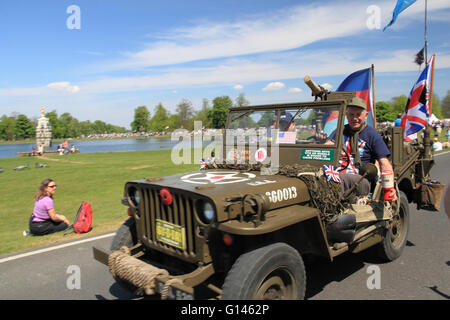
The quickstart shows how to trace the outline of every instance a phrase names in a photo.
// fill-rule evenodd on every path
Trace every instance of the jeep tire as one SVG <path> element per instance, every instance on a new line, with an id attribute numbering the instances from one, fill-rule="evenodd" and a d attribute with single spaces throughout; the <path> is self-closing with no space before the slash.
<path id="1" fill-rule="evenodd" d="M 303 261 L 299 253 L 292 247 L 284 243 L 275 243 L 254 250 L 241 255 L 235 262 L 225 279 L 222 294 L 222 299 L 227 300 L 299 300 L 304 298 L 306 286 L 306 274 Z"/>
<path id="2" fill-rule="evenodd" d="M 391 226 L 389 229 L 385 229 L 383 236 L 383 241 L 376 246 L 375 248 L 379 257 L 386 261 L 392 261 L 396 259 L 401 255 L 406 244 L 409 231 L 409 223 L 410 219 L 409 212 L 408 199 L 404 192 L 400 191 L 400 208 L 398 214 L 393 217 Z"/>
<path id="3" fill-rule="evenodd" d="M 116 233 L 112 241 L 110 248 L 111 251 L 119 250 L 123 245 L 129 248 L 136 244 L 137 240 L 136 225 L 134 217 L 131 217 L 123 223 Z"/>
<path id="4" fill-rule="evenodd" d="M 131 217 L 123 223 L 118 230 L 112 241 L 110 248 L 111 251 L 115 251 L 120 249 L 121 247 L 125 246 L 129 248 L 136 244 L 137 240 L 136 225 L 134 217 Z M 132 284 L 119 278 L 114 276 L 115 281 L 123 288 L 128 291 L 132 292 L 137 295 L 142 295 L 137 292 L 138 288 Z"/>

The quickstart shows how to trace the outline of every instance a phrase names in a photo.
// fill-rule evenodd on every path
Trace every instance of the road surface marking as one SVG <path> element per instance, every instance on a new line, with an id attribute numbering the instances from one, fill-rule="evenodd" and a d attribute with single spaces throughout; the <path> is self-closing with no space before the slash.
<path id="1" fill-rule="evenodd" d="M 101 239 L 114 236 L 115 232 L 111 233 L 110 233 L 90 238 L 80 240 L 72 242 L 54 246 L 29 252 L 8 257 L 1 259 L 0 260 L 0 264 L 9 261 L 38 254 L 55 250 L 67 247 L 84 243 Z"/>

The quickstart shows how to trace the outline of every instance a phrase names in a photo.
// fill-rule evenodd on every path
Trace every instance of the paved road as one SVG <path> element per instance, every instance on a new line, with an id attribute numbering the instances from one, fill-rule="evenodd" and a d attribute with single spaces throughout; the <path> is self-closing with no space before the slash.
<path id="1" fill-rule="evenodd" d="M 446 215 L 442 206 L 441 212 L 437 213 L 416 210 L 414 205 L 410 205 L 411 221 L 408 243 L 402 256 L 394 262 L 383 264 L 366 252 L 358 254 L 345 254 L 336 258 L 334 262 L 315 261 L 306 264 L 308 281 L 307 298 L 319 300 L 324 299 L 450 299 L 450 220 Z M 93 300 L 132 299 L 132 295 L 115 284 L 106 267 L 93 259 L 92 246 L 101 246 L 108 249 L 113 234 L 107 234 L 102 237 L 89 238 L 82 243 L 70 243 L 27 252 L 12 256 L 0 257 L 0 300 L 9 299 L 42 299 L 46 300 L 77 299 Z M 436 164 L 432 171 L 432 176 L 447 185 L 450 181 L 450 152 L 436 157 Z M 380 274 L 379 283 L 374 280 L 375 274 Z M 375 288 L 369 289 L 367 285 L 368 281 Z"/>
<path id="2" fill-rule="evenodd" d="M 307 266 L 308 283 L 307 294 L 307 299 L 400 299 L 404 300 L 415 299 L 450 299 L 450 220 L 445 213 L 444 207 L 442 203 L 440 212 L 418 211 L 414 203 L 409 205 L 411 219 L 407 245 L 402 255 L 396 260 L 390 263 L 381 263 L 371 255 L 369 251 L 364 251 L 358 254 L 344 254 L 338 257 L 331 263 L 312 263 Z M 435 157 L 436 163 L 432 170 L 432 177 L 447 185 L 450 181 L 450 152 Z M 379 269 L 380 279 L 380 289 L 368 289 L 367 284 L 368 280 L 373 288 L 376 265 Z"/>

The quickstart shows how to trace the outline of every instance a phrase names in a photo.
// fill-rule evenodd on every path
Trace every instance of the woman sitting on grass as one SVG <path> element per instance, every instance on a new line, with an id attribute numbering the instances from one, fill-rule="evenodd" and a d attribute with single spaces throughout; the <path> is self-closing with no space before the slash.
<path id="1" fill-rule="evenodd" d="M 54 207 L 53 197 L 56 187 L 55 181 L 51 179 L 45 179 L 41 184 L 35 196 L 36 201 L 35 202 L 34 210 L 29 222 L 30 229 L 30 233 L 34 235 L 44 235 L 64 230 L 69 226 L 69 222 L 65 216 L 56 214 Z"/>

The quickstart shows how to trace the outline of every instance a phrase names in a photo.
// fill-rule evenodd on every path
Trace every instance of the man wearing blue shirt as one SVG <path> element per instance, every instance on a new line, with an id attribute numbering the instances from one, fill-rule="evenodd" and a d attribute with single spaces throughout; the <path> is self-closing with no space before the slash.
<path id="1" fill-rule="evenodd" d="M 345 125 L 343 133 L 343 147 L 341 161 L 341 168 L 345 168 L 340 172 L 341 186 L 341 194 L 360 180 L 359 169 L 360 165 L 367 163 L 374 163 L 378 161 L 381 170 L 384 193 L 384 200 L 388 200 L 392 201 L 397 199 L 396 193 L 394 187 L 394 181 L 393 168 L 389 160 L 390 152 L 380 134 L 374 128 L 367 126 L 365 121 L 368 117 L 366 102 L 360 98 L 354 96 L 348 103 L 346 113 L 348 124 Z M 362 196 L 367 195 L 370 191 L 370 184 L 368 180 L 364 179 L 356 189 L 356 196 Z M 334 142 L 336 131 L 330 135 L 329 140 Z"/>

